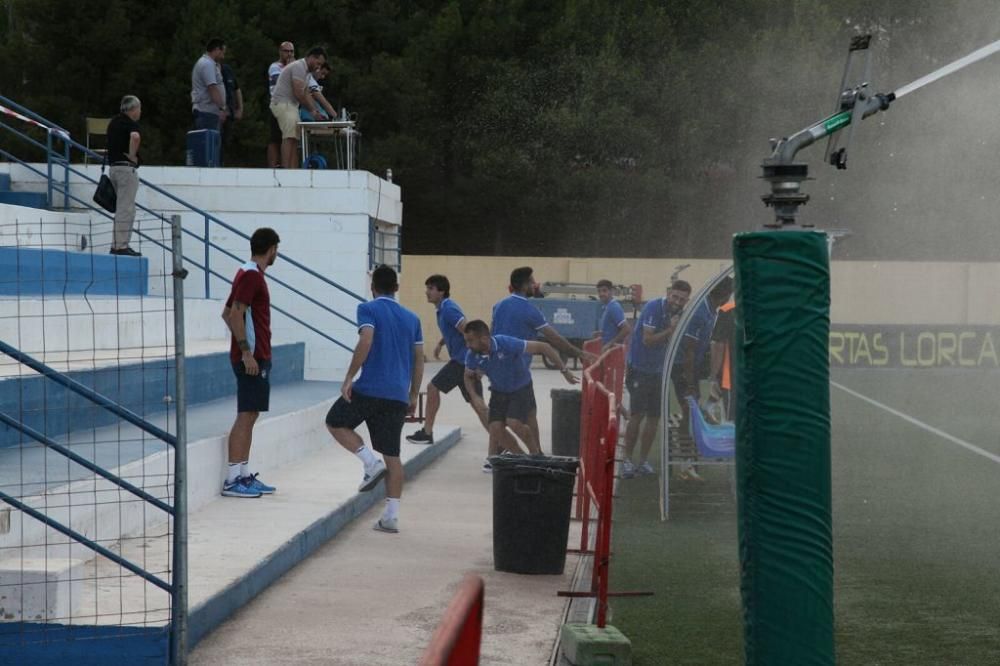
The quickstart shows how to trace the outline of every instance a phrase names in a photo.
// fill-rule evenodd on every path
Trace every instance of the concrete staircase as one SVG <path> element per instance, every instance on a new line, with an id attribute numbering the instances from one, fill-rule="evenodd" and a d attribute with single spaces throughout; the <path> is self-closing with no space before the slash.
<path id="1" fill-rule="evenodd" d="M 30 191 L 14 191 L 12 188 L 12 182 L 9 174 L 0 173 L 0 204 L 4 204 L 41 209 L 47 208 L 47 197 L 45 193 Z"/>

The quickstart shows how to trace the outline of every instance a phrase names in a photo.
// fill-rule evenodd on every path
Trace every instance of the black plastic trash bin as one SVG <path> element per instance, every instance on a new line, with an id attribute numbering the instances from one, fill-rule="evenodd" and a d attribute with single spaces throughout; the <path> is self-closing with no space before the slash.
<path id="1" fill-rule="evenodd" d="M 551 389 L 552 412 L 551 416 L 552 450 L 552 456 L 578 456 L 580 449 L 580 427 L 582 394 L 580 390 L 560 389 Z"/>
<path id="2" fill-rule="evenodd" d="M 543 456 L 495 456 L 490 458 L 493 466 L 493 528 L 494 568 L 499 571 L 526 574 L 561 574 L 564 570 L 573 494 L 578 458 Z"/>

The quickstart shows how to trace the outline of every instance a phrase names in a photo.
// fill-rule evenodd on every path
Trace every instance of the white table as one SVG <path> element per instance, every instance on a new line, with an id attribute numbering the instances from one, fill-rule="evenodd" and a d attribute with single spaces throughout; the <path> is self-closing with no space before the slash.
<path id="1" fill-rule="evenodd" d="M 354 142 L 357 132 L 355 128 L 355 122 L 350 120 L 333 120 L 329 121 L 320 121 L 298 122 L 301 153 L 301 160 L 304 165 L 310 153 L 310 138 L 315 137 L 325 137 L 344 138 L 346 146 L 346 164 L 337 166 L 350 170 L 354 168 L 354 161 L 355 155 Z"/>

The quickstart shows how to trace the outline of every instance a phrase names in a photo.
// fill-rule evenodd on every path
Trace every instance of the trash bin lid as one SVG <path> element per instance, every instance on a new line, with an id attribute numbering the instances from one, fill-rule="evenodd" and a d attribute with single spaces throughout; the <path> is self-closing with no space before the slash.
<path id="1" fill-rule="evenodd" d="M 504 470 L 541 471 L 554 474 L 566 474 L 575 475 L 579 464 L 579 458 L 569 456 L 497 455 L 490 456 L 489 460 L 495 471 Z"/>

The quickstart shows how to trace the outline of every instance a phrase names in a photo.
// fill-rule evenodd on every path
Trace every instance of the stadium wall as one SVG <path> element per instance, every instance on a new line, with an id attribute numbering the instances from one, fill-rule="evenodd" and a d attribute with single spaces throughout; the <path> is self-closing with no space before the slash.
<path id="1" fill-rule="evenodd" d="M 928 359 L 929 333 L 938 337 L 942 329 L 953 330 L 954 335 L 961 337 L 963 327 L 1000 326 L 1000 309 L 995 304 L 995 285 L 1000 284 L 1000 263 L 920 262 L 868 262 L 834 261 L 832 267 L 832 326 L 892 324 L 914 339 L 924 333 L 923 358 Z M 400 297 L 402 302 L 419 313 L 426 337 L 435 342 L 438 334 L 433 309 L 425 300 L 423 282 L 431 273 L 442 273 L 450 278 L 453 295 L 468 317 L 489 319 L 493 303 L 506 295 L 510 269 L 525 265 L 533 266 L 537 281 L 596 283 L 597 279 L 606 278 L 617 284 L 642 284 L 645 299 L 662 294 L 670 275 L 679 265 L 690 264 L 679 276 L 696 287 L 731 263 L 728 259 L 699 260 L 680 258 L 654 259 L 448 256 L 434 255 L 404 255 Z M 945 336 L 946 353 L 951 339 Z M 904 364 L 915 352 L 909 355 L 903 354 Z"/>

